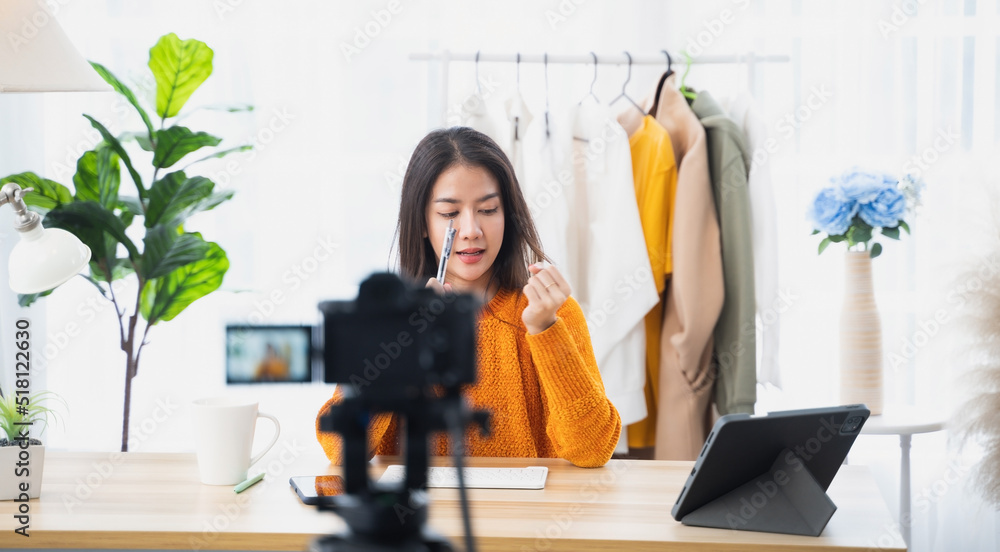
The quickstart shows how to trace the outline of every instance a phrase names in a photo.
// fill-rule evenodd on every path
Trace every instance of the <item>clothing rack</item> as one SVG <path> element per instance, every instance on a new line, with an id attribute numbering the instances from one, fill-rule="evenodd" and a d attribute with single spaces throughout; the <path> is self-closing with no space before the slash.
<path id="1" fill-rule="evenodd" d="M 607 54 L 562 54 L 506 53 L 502 54 L 475 52 L 464 52 L 458 53 L 445 50 L 438 52 L 411 53 L 409 59 L 413 61 L 440 61 L 439 81 L 444 94 L 439 94 L 440 100 L 438 119 L 447 124 L 448 101 L 447 94 L 449 79 L 449 66 L 451 62 L 526 63 L 577 64 L 591 65 L 595 63 L 617 65 L 658 65 L 665 68 L 667 63 L 666 50 L 654 55 L 646 54 L 633 55 L 629 53 Z M 691 65 L 710 64 L 746 64 L 748 72 L 748 87 L 753 90 L 755 82 L 756 63 L 786 63 L 792 61 L 789 55 L 760 55 L 752 52 L 742 54 L 724 55 L 706 55 L 691 59 Z M 670 55 L 674 67 L 685 67 L 687 63 L 682 56 Z M 429 108 L 429 120 L 436 120 L 432 104 Z"/>

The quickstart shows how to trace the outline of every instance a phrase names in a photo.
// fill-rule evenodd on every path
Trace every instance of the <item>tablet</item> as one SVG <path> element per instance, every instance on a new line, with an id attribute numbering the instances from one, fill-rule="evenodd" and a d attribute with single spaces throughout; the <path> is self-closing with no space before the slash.
<path id="1" fill-rule="evenodd" d="M 674 519 L 684 522 L 686 516 L 769 473 L 773 474 L 778 461 L 793 467 L 788 472 L 804 467 L 823 494 L 833 480 L 870 413 L 864 405 L 853 405 L 775 412 L 760 416 L 738 414 L 722 416 L 714 426 L 672 510 Z"/>

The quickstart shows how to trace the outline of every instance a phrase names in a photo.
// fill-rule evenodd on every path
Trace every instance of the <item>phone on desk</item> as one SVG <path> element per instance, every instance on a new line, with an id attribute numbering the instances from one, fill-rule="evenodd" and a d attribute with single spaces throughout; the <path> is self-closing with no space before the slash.
<path id="1" fill-rule="evenodd" d="M 344 490 L 344 481 L 342 477 L 337 475 L 323 475 L 319 476 L 294 476 L 289 479 L 289 482 L 305 505 L 317 505 L 322 504 L 333 505 L 332 497 L 343 494 Z"/>

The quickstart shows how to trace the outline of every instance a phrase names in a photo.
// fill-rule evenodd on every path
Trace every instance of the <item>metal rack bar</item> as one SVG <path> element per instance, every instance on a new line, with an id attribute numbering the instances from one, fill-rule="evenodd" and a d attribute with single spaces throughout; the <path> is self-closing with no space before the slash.
<path id="1" fill-rule="evenodd" d="M 438 118 L 442 121 L 442 125 L 446 124 L 448 104 L 447 94 L 450 63 L 456 62 L 515 63 L 543 63 L 547 62 L 553 64 L 594 64 L 594 57 L 590 54 L 541 54 L 464 52 L 456 53 L 444 50 L 439 52 L 425 52 L 411 53 L 409 59 L 413 61 L 441 61 L 441 67 L 439 76 L 442 88 Z M 792 61 L 789 55 L 759 55 L 753 52 L 739 54 L 700 56 L 691 60 L 691 65 L 708 64 L 746 64 L 748 73 L 748 81 L 751 91 L 755 83 L 756 65 L 760 63 L 786 63 Z M 643 54 L 631 56 L 631 64 L 636 65 L 654 65 L 665 66 L 667 60 L 661 53 L 655 55 Z M 624 52 L 616 54 L 597 55 L 597 64 L 624 65 L 629 64 L 629 57 Z M 681 56 L 673 59 L 674 66 L 683 66 L 687 63 Z M 435 114 L 429 113 L 430 120 L 435 120 Z"/>
<path id="2" fill-rule="evenodd" d="M 691 59 L 691 64 L 737 64 L 752 61 L 756 63 L 767 62 L 789 62 L 791 58 L 787 55 L 759 55 L 752 52 L 729 55 L 706 55 Z M 442 52 L 411 53 L 408 59 L 418 61 L 446 60 L 450 62 L 476 62 L 477 52 L 454 53 L 446 50 Z M 588 53 L 579 55 L 571 54 L 548 54 L 548 64 L 594 64 L 594 58 Z M 491 53 L 479 52 L 479 62 L 517 62 L 518 53 Z M 632 55 L 632 65 L 665 65 L 666 59 L 661 53 L 653 55 L 646 54 Z M 597 55 L 598 64 L 624 65 L 628 63 L 628 57 L 623 53 Z M 520 63 L 544 63 L 544 54 L 521 53 Z M 672 56 L 675 64 L 683 65 L 685 62 L 682 56 Z"/>

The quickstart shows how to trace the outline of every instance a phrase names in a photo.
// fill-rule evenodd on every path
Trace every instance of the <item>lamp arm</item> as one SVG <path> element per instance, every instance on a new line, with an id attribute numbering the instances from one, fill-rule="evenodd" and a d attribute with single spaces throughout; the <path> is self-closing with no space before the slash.
<path id="1" fill-rule="evenodd" d="M 22 198 L 24 194 L 33 191 L 33 188 L 22 189 L 18 184 L 11 182 L 4 185 L 0 190 L 0 207 L 7 204 L 11 204 L 17 215 L 17 219 L 15 223 L 15 229 L 22 232 L 35 227 L 40 222 L 40 217 L 35 213 L 28 211 L 27 207 Z M 2 387 L 0 387 L 0 399 L 5 398 L 3 394 Z"/>
<path id="2" fill-rule="evenodd" d="M 14 227 L 18 232 L 26 232 L 35 228 L 40 224 L 41 219 L 38 214 L 28 210 L 26 205 L 22 199 L 25 194 L 35 190 L 31 188 L 22 189 L 18 184 L 11 182 L 4 185 L 0 190 L 0 207 L 9 203 L 15 211 L 17 216 Z"/>

